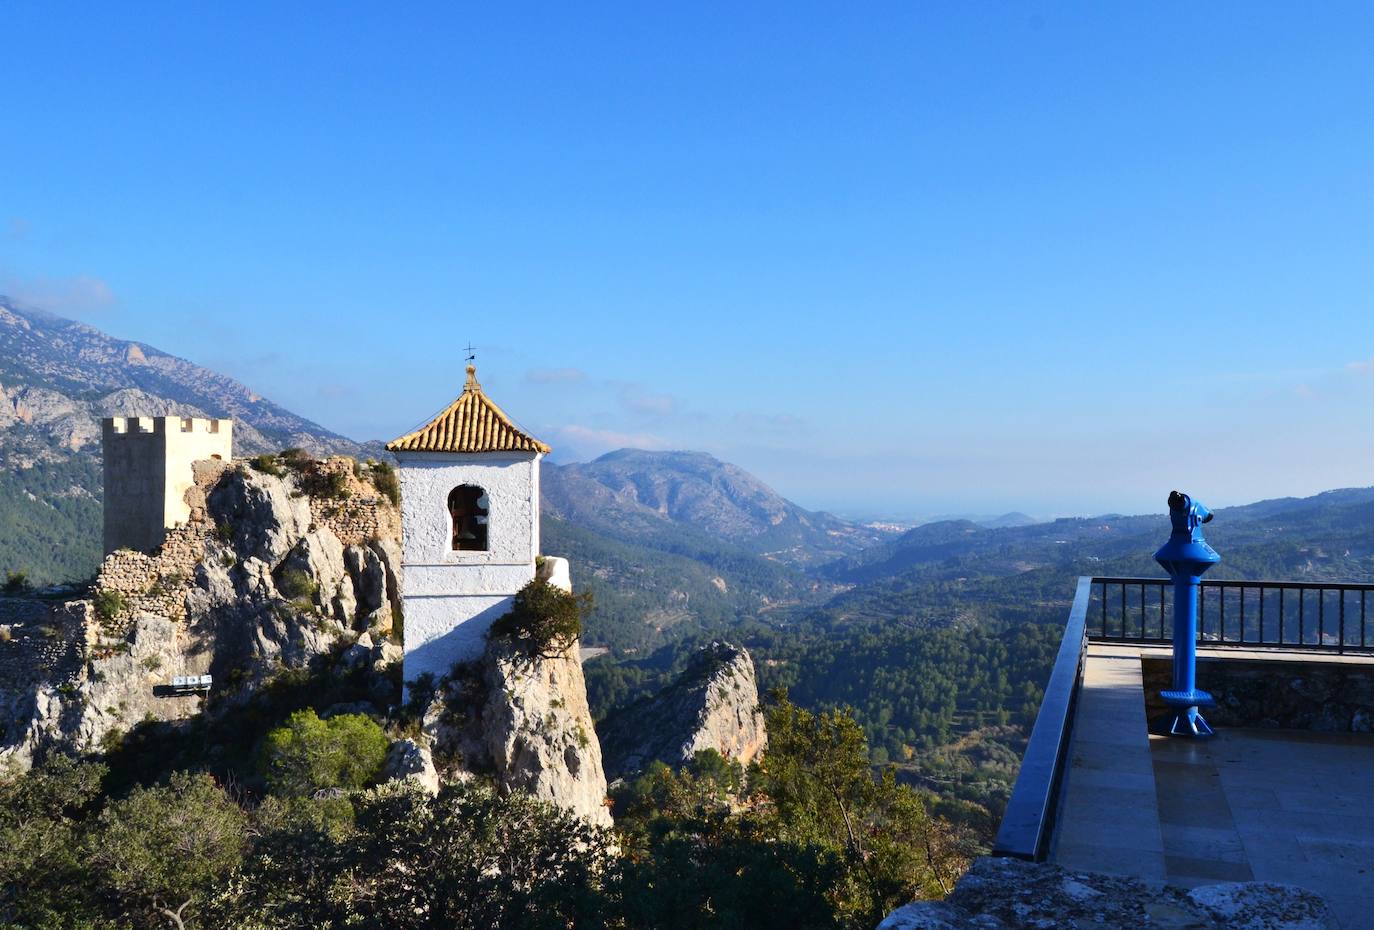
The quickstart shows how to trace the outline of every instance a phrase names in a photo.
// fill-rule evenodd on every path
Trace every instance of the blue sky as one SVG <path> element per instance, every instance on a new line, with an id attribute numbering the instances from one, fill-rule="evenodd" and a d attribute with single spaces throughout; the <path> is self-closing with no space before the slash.
<path id="1" fill-rule="evenodd" d="M 568 461 L 622 446 L 704 449 L 749 468 L 803 505 L 868 516 L 1024 510 L 1037 514 L 1159 510 L 1173 485 L 1218 505 L 1374 482 L 1374 6 L 1247 3 L 1033 3 L 521 6 L 289 4 L 0 5 L 7 74 L 0 86 L 0 292 L 227 372 L 289 408 L 355 438 L 389 438 L 414 425 L 460 390 L 463 346 L 473 341 L 488 392 Z"/>

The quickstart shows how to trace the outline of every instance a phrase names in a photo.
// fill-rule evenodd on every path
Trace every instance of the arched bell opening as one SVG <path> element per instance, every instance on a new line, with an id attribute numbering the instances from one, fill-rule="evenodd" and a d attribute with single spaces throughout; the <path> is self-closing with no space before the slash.
<path id="1" fill-rule="evenodd" d="M 488 496 L 482 488 L 470 485 L 460 485 L 449 493 L 447 504 L 451 522 L 451 547 L 453 551 L 488 551 Z"/>

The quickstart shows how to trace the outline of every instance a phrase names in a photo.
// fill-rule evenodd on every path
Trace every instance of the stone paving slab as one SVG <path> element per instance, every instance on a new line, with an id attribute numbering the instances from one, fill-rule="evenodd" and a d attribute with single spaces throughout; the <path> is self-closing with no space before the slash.
<path id="1" fill-rule="evenodd" d="M 1230 881 L 1264 881 L 1298 885 L 1326 896 L 1336 920 L 1348 930 L 1374 929 L 1374 735 L 1272 730 L 1222 729 L 1212 741 L 1194 742 L 1147 735 L 1139 648 L 1093 645 L 1089 651 L 1062 791 L 1052 861 L 1067 868 L 1134 876 L 1189 888 Z M 1268 660 L 1277 654 L 1257 653 Z"/>

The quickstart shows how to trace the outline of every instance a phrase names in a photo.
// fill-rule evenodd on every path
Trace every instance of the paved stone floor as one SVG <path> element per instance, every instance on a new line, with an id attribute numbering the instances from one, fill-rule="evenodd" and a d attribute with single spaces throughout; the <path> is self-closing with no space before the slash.
<path id="1" fill-rule="evenodd" d="M 1206 743 L 1147 736 L 1138 656 L 1094 646 L 1086 665 L 1052 859 L 1065 867 L 1122 874 L 1188 887 L 1218 882 L 1256 880 L 1300 885 L 1323 894 L 1346 930 L 1374 929 L 1374 735 L 1227 728 Z"/>

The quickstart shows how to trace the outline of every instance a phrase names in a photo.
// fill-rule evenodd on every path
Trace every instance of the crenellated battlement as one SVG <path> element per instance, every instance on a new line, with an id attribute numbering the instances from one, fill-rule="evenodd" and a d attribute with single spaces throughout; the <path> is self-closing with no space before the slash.
<path id="1" fill-rule="evenodd" d="M 102 447 L 104 463 L 104 546 L 106 555 L 122 547 L 148 553 L 161 545 L 168 529 L 187 523 L 191 513 L 185 495 L 194 483 L 192 462 L 207 460 L 231 461 L 232 454 L 232 419 L 160 416 L 159 417 L 106 417 L 102 422 Z"/>
<path id="2" fill-rule="evenodd" d="M 132 434 L 161 434 L 176 433 L 213 435 L 228 434 L 232 429 L 232 420 L 225 418 L 165 417 L 107 417 L 102 420 L 102 432 L 105 437 Z"/>

